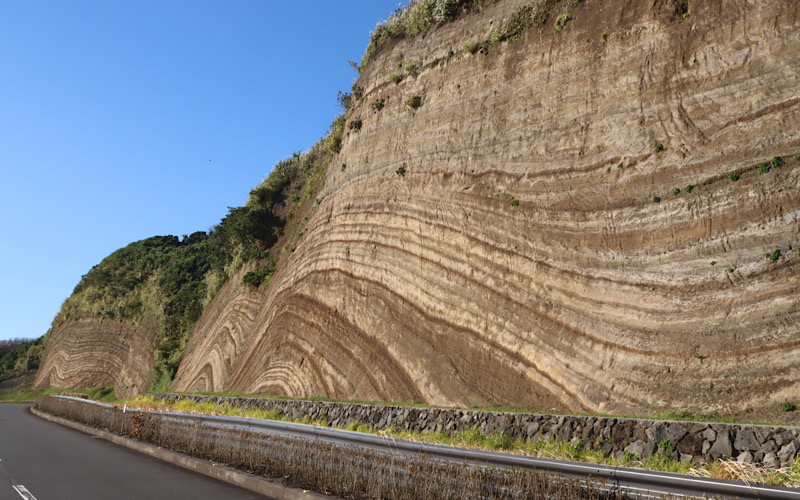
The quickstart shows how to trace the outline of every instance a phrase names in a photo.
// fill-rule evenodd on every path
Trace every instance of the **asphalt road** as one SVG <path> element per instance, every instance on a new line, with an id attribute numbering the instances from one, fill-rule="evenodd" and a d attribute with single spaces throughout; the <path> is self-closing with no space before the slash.
<path id="1" fill-rule="evenodd" d="M 27 404 L 0 404 L 0 500 L 17 500 L 21 498 L 43 500 L 70 499 L 100 500 L 111 499 L 263 499 L 264 497 L 118 446 L 107 442 L 38 418 L 29 413 Z"/>

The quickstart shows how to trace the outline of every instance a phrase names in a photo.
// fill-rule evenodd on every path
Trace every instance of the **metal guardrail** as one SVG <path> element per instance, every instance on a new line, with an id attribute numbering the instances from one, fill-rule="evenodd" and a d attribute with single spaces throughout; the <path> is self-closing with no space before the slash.
<path id="1" fill-rule="evenodd" d="M 424 456 L 440 460 L 468 464 L 479 467 L 534 470 L 557 474 L 582 481 L 606 483 L 604 489 L 611 493 L 622 493 L 633 498 L 659 498 L 665 495 L 676 497 L 699 497 L 757 499 L 800 499 L 800 490 L 774 486 L 756 485 L 677 474 L 595 464 L 529 457 L 389 438 L 375 435 L 303 424 L 241 417 L 231 417 L 126 409 L 128 413 L 153 415 L 174 423 L 200 423 L 223 431 L 265 434 L 359 447 L 389 453 L 400 453 L 413 456 Z M 112 405 L 59 395 L 58 398 L 78 401 L 82 403 L 112 408 Z"/>

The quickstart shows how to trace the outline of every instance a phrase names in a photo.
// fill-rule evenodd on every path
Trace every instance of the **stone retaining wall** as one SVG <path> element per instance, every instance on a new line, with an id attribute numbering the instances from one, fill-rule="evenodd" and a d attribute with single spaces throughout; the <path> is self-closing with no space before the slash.
<path id="1" fill-rule="evenodd" d="M 488 434 L 501 433 L 512 437 L 535 441 L 545 439 L 554 439 L 578 443 L 586 449 L 597 449 L 605 454 L 621 458 L 627 452 L 643 460 L 655 453 L 661 443 L 663 449 L 676 460 L 704 463 L 723 458 L 735 458 L 742 462 L 763 464 L 768 467 L 791 464 L 800 449 L 800 428 L 734 424 L 652 420 L 586 416 L 549 415 L 453 409 L 408 407 L 294 400 L 169 394 L 150 394 L 165 400 L 178 401 L 183 399 L 242 407 L 277 411 L 286 418 L 296 420 L 326 421 L 330 427 L 346 427 L 352 424 L 366 424 L 375 429 L 398 428 L 421 432 L 440 432 L 451 435 L 464 430 L 477 429 Z"/>

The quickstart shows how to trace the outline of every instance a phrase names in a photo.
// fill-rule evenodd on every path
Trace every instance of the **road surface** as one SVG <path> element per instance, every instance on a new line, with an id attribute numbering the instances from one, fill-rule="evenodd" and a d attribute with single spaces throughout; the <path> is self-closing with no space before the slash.
<path id="1" fill-rule="evenodd" d="M 258 495 L 110 443 L 38 418 L 29 413 L 27 404 L 0 404 L 0 500 L 33 500 L 82 499 L 89 500 L 112 499 L 232 499 L 264 499 Z"/>

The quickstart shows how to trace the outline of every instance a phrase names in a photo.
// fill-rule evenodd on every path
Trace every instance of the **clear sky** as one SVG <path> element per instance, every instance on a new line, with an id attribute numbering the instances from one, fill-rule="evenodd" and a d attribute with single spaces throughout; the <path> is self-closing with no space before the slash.
<path id="1" fill-rule="evenodd" d="M 243 205 L 251 188 L 266 176 L 276 161 L 308 148 L 324 135 L 338 112 L 337 91 L 349 90 L 357 75 L 347 60 L 360 61 L 374 26 L 398 7 L 398 0 L 308 0 L 301 2 L 262 0 L 27 0 L 0 2 L 0 217 L 0 339 L 16 337 L 35 338 L 45 333 L 60 307 L 84 273 L 113 251 L 134 241 L 155 235 L 182 235 L 210 228 L 227 213 L 227 207 Z"/>

